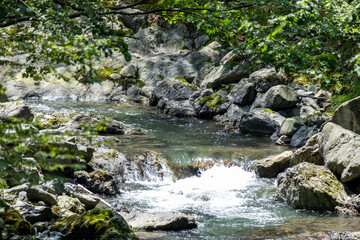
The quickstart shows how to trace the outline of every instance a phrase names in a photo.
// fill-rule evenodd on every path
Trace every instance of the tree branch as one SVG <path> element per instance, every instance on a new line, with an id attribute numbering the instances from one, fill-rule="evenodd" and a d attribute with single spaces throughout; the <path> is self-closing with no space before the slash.
<path id="1" fill-rule="evenodd" d="M 135 2 L 135 3 L 123 6 L 117 6 L 109 7 L 109 9 L 114 10 L 122 10 L 134 7 L 140 5 L 144 4 L 150 1 L 151 0 L 141 0 L 137 2 Z"/>

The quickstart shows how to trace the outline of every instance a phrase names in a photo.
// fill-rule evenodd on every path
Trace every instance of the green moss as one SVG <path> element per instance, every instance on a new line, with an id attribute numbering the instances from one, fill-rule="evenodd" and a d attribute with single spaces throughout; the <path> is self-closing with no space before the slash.
<path id="1" fill-rule="evenodd" d="M 222 98 L 220 95 L 216 94 L 212 94 L 212 95 L 201 98 L 199 103 L 200 105 L 204 105 L 206 102 L 207 104 L 206 106 L 211 109 L 216 109 L 221 105 L 227 101 L 223 99 Z"/>
<path id="2" fill-rule="evenodd" d="M 66 236 L 65 239 L 94 239 L 98 240 L 113 239 L 137 239 L 132 229 L 130 229 L 125 220 L 120 216 L 115 215 L 111 210 L 99 209 L 94 209 L 82 215 L 76 215 L 63 219 L 62 219 L 55 223 L 54 230 L 62 232 Z"/>
<path id="3" fill-rule="evenodd" d="M 188 87 L 194 90 L 194 91 L 198 90 L 198 87 L 194 85 L 189 83 L 184 77 L 175 77 L 175 80 L 177 80 L 185 84 L 181 87 L 183 88 Z"/>
<path id="4" fill-rule="evenodd" d="M 110 77 L 111 74 L 116 73 L 120 73 L 120 72 L 122 69 L 122 67 L 114 68 L 107 66 L 105 66 L 98 69 L 97 70 L 97 74 L 96 72 L 95 78 L 100 81 L 113 80 Z"/>
<path id="5" fill-rule="evenodd" d="M 54 127 L 58 125 L 60 125 L 68 122 L 68 119 L 64 118 L 53 117 L 55 118 L 51 118 L 47 123 L 47 125 Z"/>
<path id="6" fill-rule="evenodd" d="M 109 173 L 103 170 L 94 170 L 96 171 L 92 172 L 89 174 L 91 178 L 93 178 L 103 181 L 107 181 L 111 179 L 112 177 Z"/>
<path id="7" fill-rule="evenodd" d="M 263 109 L 265 112 L 270 113 L 276 113 L 276 112 L 268 108 L 260 108 Z"/>

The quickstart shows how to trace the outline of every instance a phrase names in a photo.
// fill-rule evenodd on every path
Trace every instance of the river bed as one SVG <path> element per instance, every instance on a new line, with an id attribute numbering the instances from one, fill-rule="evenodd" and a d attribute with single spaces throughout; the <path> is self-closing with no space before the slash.
<path id="1" fill-rule="evenodd" d="M 112 117 L 144 131 L 147 136 L 130 136 L 122 139 L 121 143 L 116 146 L 121 152 L 128 153 L 147 150 L 154 150 L 159 152 L 171 162 L 184 166 L 189 163 L 200 161 L 222 161 L 229 160 L 239 162 L 241 166 L 227 167 L 221 164 L 217 164 L 213 167 L 194 176 L 188 177 L 175 181 L 171 178 L 160 181 L 127 183 L 120 196 L 110 199 L 113 202 L 122 202 L 130 211 L 147 212 L 153 212 L 162 211 L 188 214 L 194 217 L 198 223 L 198 228 L 193 230 L 168 233 L 159 239 L 306 239 L 310 237 L 314 239 L 320 239 L 324 237 L 323 233 L 336 230 L 340 231 L 360 229 L 360 221 L 356 218 L 340 218 L 328 213 L 315 213 L 297 210 L 278 202 L 273 199 L 276 188 L 275 179 L 258 179 L 253 171 L 248 168 L 254 159 L 263 158 L 286 150 L 289 148 L 277 146 L 267 137 L 244 135 L 227 134 L 215 122 L 206 120 L 177 118 L 161 115 L 154 109 L 128 103 L 116 104 L 101 104 L 38 102 L 29 102 L 30 107 L 34 110 L 43 111 L 63 111 L 90 112 Z"/>

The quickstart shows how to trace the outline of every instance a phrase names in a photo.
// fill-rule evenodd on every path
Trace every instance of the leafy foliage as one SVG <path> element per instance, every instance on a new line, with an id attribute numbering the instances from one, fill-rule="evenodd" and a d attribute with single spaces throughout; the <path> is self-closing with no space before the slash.
<path id="1" fill-rule="evenodd" d="M 122 52 L 127 60 L 131 60 L 124 37 L 131 35 L 131 31 L 123 30 L 120 23 L 123 16 L 144 15 L 152 13 L 161 14 L 170 24 L 181 23 L 195 27 L 199 32 L 206 33 L 212 38 L 220 40 L 225 48 L 243 53 L 247 52 L 253 61 L 248 70 L 249 72 L 269 64 L 285 70 L 290 76 L 295 73 L 305 76 L 308 80 L 319 84 L 339 93 L 351 91 L 355 84 L 354 80 L 360 77 L 360 48 L 359 44 L 360 8 L 360 1 L 346 0 L 284 0 L 272 1 L 256 0 L 224 1 L 204 0 L 140 0 L 136 1 L 84 0 L 55 0 L 51 1 L 35 0 L 2 0 L 0 7 L 0 46 L 0 56 L 7 56 L 16 53 L 29 53 L 28 60 L 34 64 L 43 63 L 39 71 L 32 65 L 28 66 L 26 75 L 40 80 L 40 73 L 46 73 L 54 69 L 54 65 L 59 63 L 76 65 L 79 71 L 83 73 L 87 81 L 93 81 L 96 71 L 92 68 L 94 61 L 112 55 L 114 50 Z"/>

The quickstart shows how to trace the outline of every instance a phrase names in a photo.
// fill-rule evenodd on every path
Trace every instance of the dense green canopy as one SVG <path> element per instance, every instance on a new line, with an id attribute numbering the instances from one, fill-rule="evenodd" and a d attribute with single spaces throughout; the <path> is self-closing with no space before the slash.
<path id="1" fill-rule="evenodd" d="M 222 42 L 224 47 L 244 52 L 247 48 L 256 59 L 248 71 L 270 64 L 283 69 L 289 74 L 297 74 L 292 76 L 314 81 L 335 90 L 342 91 L 353 87 L 360 74 L 359 28 L 360 24 L 360 1 L 342 0 L 281 0 L 273 1 L 251 0 L 234 1 L 228 0 L 219 1 L 207 0 L 147 0 L 131 1 L 93 0 L 2 0 L 0 7 L 0 56 L 7 56 L 16 53 L 29 53 L 28 60 L 35 64 L 42 62 L 40 73 L 47 73 L 53 69 L 54 64 L 62 63 L 77 65 L 90 82 L 94 73 L 93 67 L 94 60 L 98 60 L 103 56 L 109 56 L 115 51 L 121 51 L 127 60 L 131 59 L 124 37 L 131 36 L 132 32 L 121 28 L 121 17 L 135 15 L 145 16 L 150 13 L 161 14 L 170 24 L 179 22 L 190 25 Z M 36 78 L 40 78 L 33 64 L 27 68 L 29 74 Z"/>

